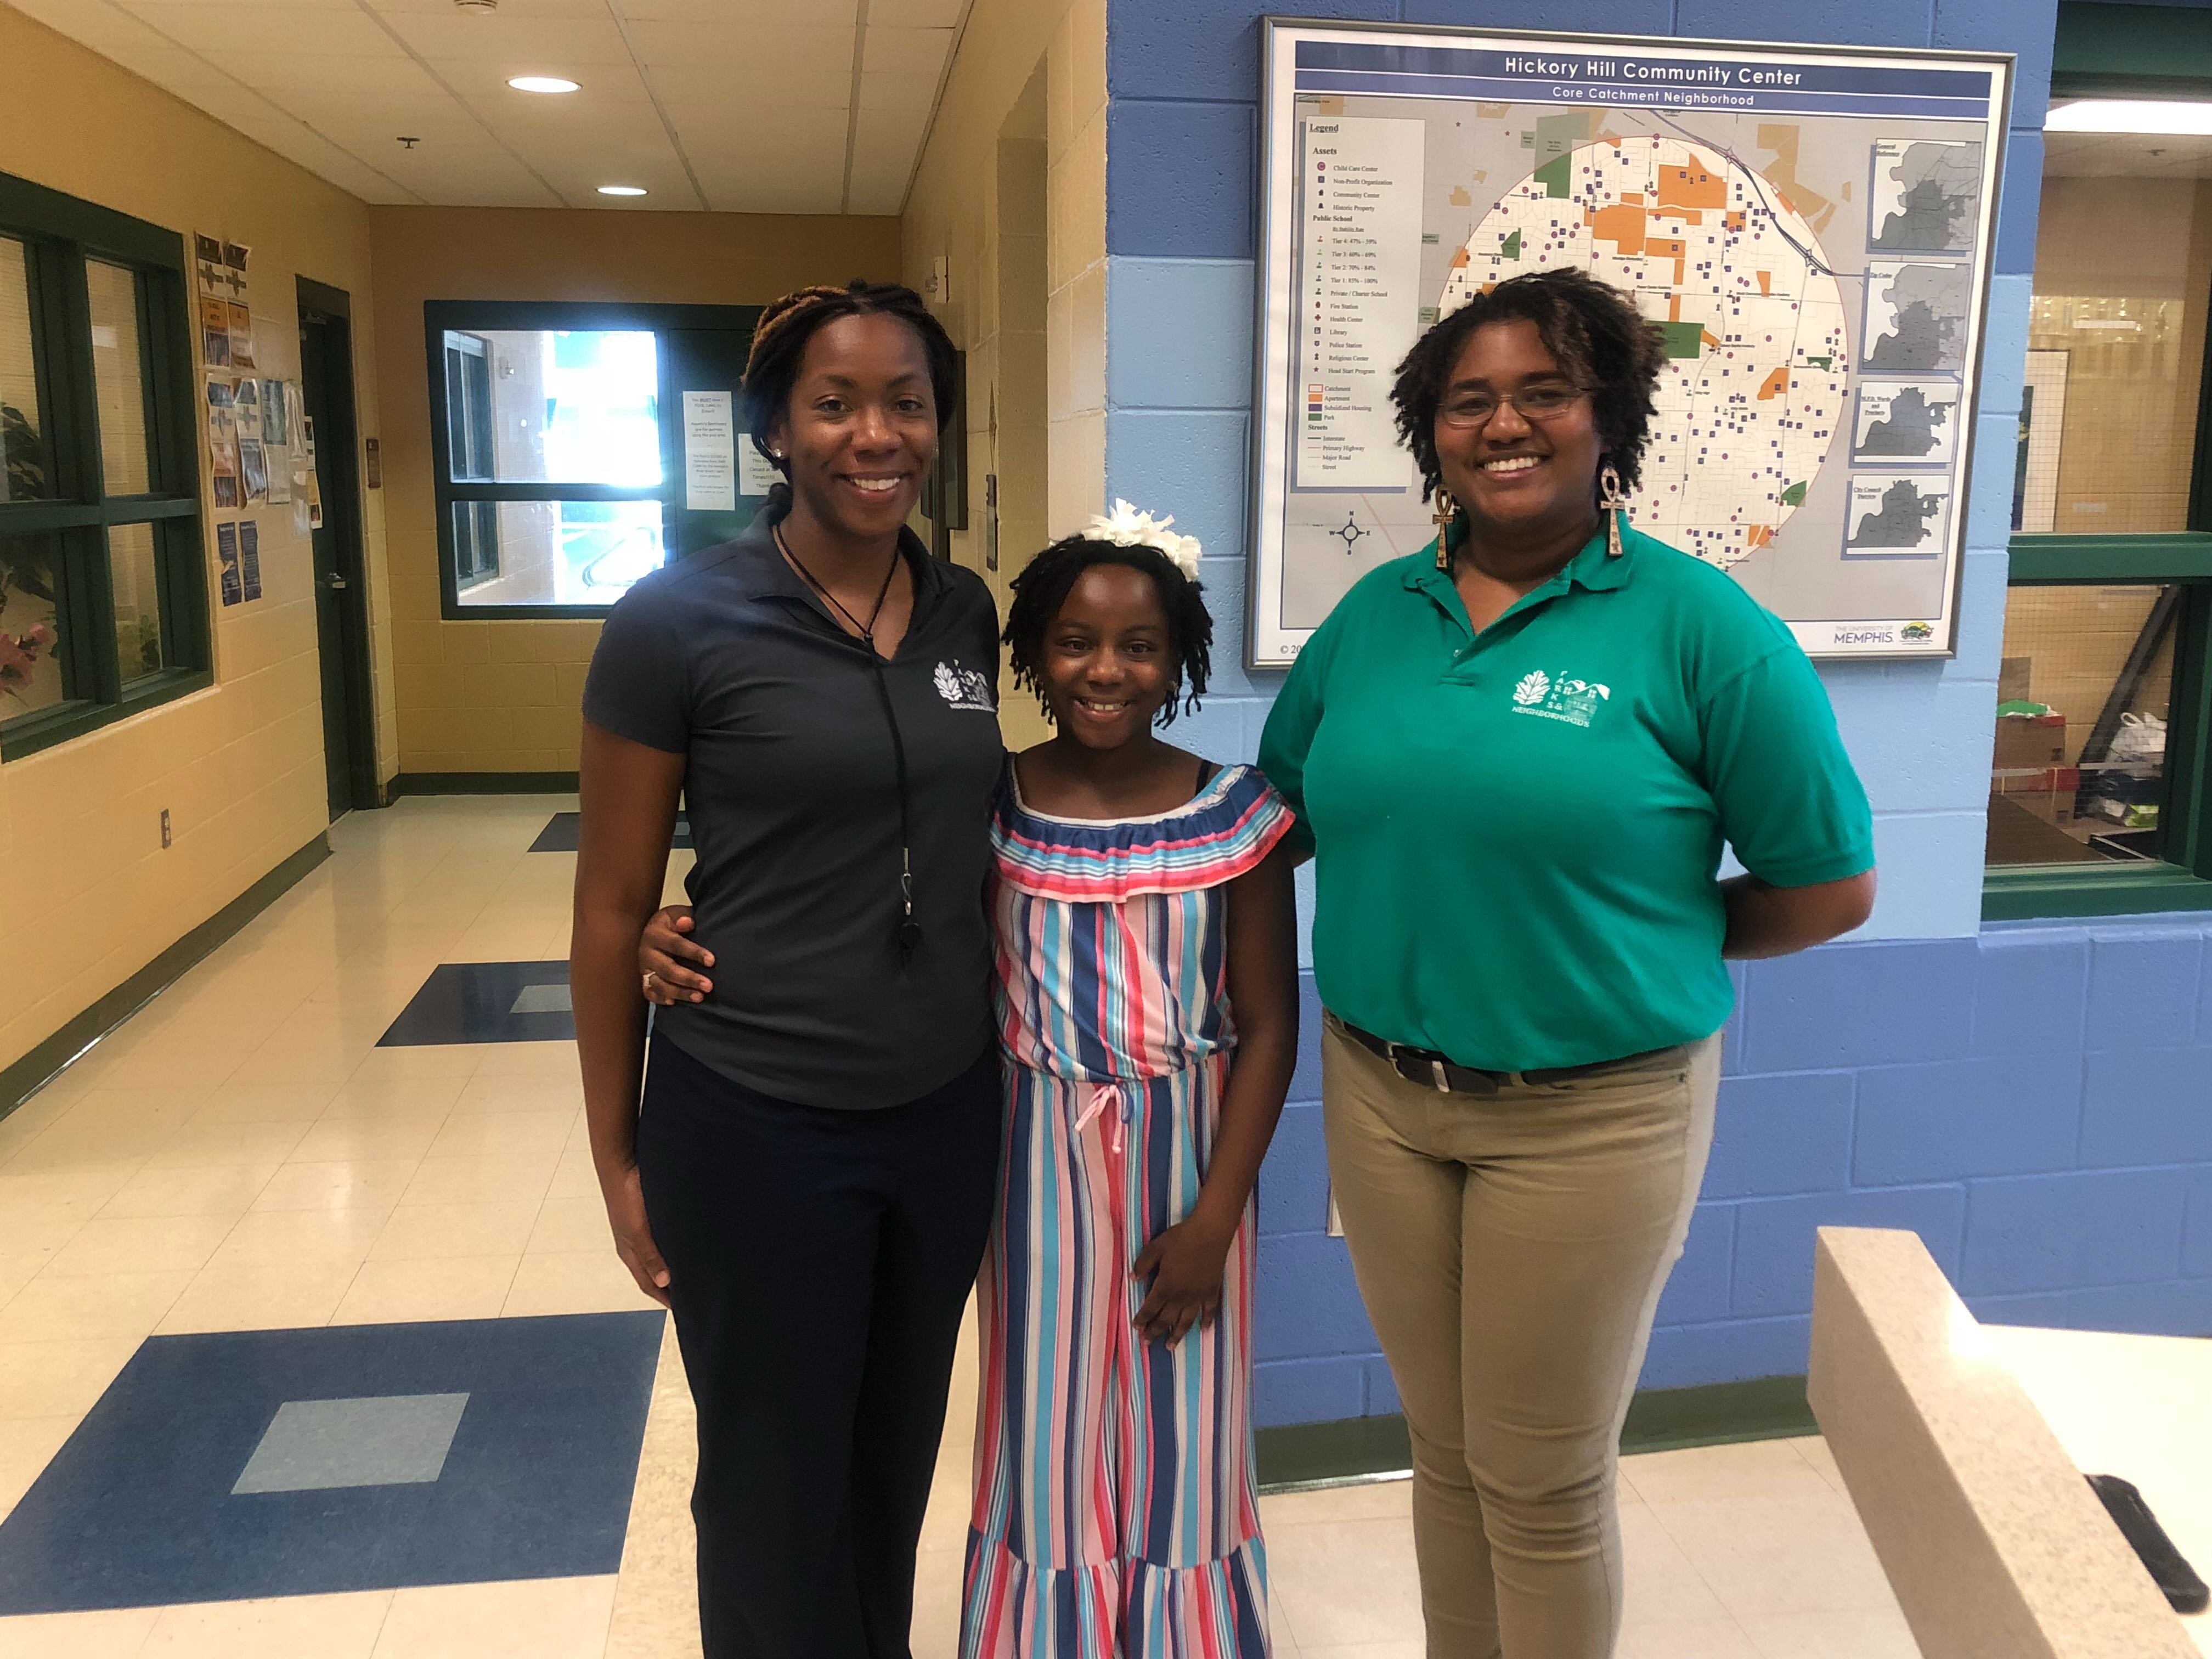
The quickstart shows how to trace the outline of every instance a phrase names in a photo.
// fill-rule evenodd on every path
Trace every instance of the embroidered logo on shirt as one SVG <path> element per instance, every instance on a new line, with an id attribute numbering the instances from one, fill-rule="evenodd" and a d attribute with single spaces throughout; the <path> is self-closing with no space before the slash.
<path id="1" fill-rule="evenodd" d="M 1610 700 L 1611 689 L 1604 684 L 1577 678 L 1556 678 L 1539 669 L 1522 676 L 1513 690 L 1511 712 L 1558 720 L 1581 727 L 1589 727 L 1600 703 Z"/>
<path id="2" fill-rule="evenodd" d="M 939 695 L 951 708 L 994 713 L 995 706 L 991 684 L 981 672 L 941 660 L 934 669 L 933 682 Z"/>

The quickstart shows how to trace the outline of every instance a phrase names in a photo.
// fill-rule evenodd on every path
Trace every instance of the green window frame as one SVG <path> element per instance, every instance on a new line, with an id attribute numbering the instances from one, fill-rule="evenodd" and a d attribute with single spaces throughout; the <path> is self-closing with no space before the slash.
<path id="1" fill-rule="evenodd" d="M 671 561 L 731 533 L 750 516 L 750 506 L 732 515 L 686 512 L 680 391 L 670 337 L 712 334 L 749 343 L 760 307 L 539 301 L 428 301 L 423 307 L 442 618 L 451 622 L 605 618 L 612 604 L 469 603 L 463 596 L 501 577 L 498 514 L 501 503 L 659 501 L 661 506 L 665 556 Z M 659 348 L 658 416 L 662 477 L 658 484 L 641 486 L 553 481 L 500 482 L 492 477 L 489 354 L 482 336 L 509 331 L 652 332 Z"/>
<path id="2" fill-rule="evenodd" d="M 1983 914 L 1985 921 L 2076 918 L 2212 908 L 2212 332 L 2208 332 L 2185 532 L 2121 535 L 2017 534 L 2010 538 L 2009 586 L 2170 585 L 2174 589 L 2172 680 L 2165 766 L 2167 795 L 2161 810 L 2165 861 L 2141 864 L 1992 866 L 1984 874 Z M 2212 16 L 2201 9 L 2063 1 L 2054 43 L 2053 99 L 2088 96 L 2212 98 Z"/>
<path id="3" fill-rule="evenodd" d="M 0 764 L 20 759 L 212 684 L 206 568 L 198 482 L 198 409 L 183 235 L 9 175 L 0 174 L 0 236 L 22 246 L 29 297 L 30 340 L 38 407 L 30 422 L 44 439 L 30 464 L 44 471 L 34 499 L 0 499 L 0 557 L 35 540 L 46 550 L 63 667 L 61 702 L 12 717 L 0 698 Z M 94 266 L 120 268 L 131 276 L 144 405 L 146 489 L 112 495 L 105 477 L 90 281 Z M 149 612 L 158 618 L 160 667 L 130 673 L 119 651 L 109 533 L 140 526 L 149 532 L 155 595 Z"/>

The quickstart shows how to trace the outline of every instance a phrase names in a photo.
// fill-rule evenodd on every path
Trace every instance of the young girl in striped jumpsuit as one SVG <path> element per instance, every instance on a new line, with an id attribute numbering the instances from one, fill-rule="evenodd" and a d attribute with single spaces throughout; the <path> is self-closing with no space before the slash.
<path id="1" fill-rule="evenodd" d="M 1115 514 L 1042 552 L 1016 583 L 1005 635 L 1017 678 L 1040 696 L 1057 735 L 1011 761 L 991 830 L 999 1026 L 1006 1068 L 1007 1116 L 1000 1206 L 980 1287 L 984 1349 L 962 1659 L 1267 1659 L 1267 1610 L 1249 1412 L 1255 1182 L 1291 1075 L 1296 1051 L 1295 926 L 1284 805 L 1255 770 L 1216 768 L 1154 735 L 1205 689 L 1212 626 L 1197 590 L 1197 544 L 1118 502 Z"/>

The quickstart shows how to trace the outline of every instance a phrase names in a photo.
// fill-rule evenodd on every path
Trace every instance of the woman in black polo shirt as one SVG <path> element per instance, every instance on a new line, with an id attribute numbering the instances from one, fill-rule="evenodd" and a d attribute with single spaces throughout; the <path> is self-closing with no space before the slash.
<path id="1" fill-rule="evenodd" d="M 905 524 L 953 406 L 954 347 L 910 289 L 863 283 L 800 290 L 766 309 L 757 328 L 744 393 L 753 440 L 787 480 L 746 533 L 638 582 L 606 623 L 586 686 L 571 979 L 593 1154 L 619 1252 L 645 1291 L 671 1307 L 698 1411 L 697 1524 L 701 1618 L 706 1654 L 905 1654 L 919 1533 L 941 1429 L 957 1329 L 988 1234 L 999 1152 L 999 1067 L 988 1010 L 989 946 L 982 904 L 989 801 L 1000 769 L 995 610 L 976 575 L 930 558 Z M 647 1024 L 634 961 L 640 929 L 658 903 L 680 792 L 699 860 L 688 882 L 699 944 L 731 963 L 705 998 L 661 1011 L 639 1107 Z"/>

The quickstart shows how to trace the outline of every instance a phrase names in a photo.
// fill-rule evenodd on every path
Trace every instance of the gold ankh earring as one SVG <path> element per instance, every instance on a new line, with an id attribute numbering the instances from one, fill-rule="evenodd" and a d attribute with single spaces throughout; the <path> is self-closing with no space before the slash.
<path id="1" fill-rule="evenodd" d="M 1437 569 L 1448 573 L 1450 568 L 1449 530 L 1456 517 L 1457 508 L 1456 502 L 1448 490 L 1439 485 L 1435 493 L 1434 521 L 1437 527 L 1436 550 Z"/>
<path id="2" fill-rule="evenodd" d="M 1602 469 L 1600 477 L 1601 498 L 1598 504 L 1601 511 L 1607 514 L 1608 557 L 1620 557 L 1624 554 L 1620 529 L 1628 505 L 1628 499 L 1623 489 L 1621 478 L 1616 469 L 1609 464 Z"/>

